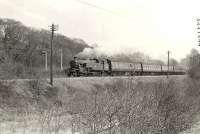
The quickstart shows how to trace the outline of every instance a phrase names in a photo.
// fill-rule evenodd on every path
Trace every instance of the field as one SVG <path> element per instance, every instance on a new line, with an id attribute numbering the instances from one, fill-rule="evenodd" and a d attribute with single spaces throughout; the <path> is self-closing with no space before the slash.
<path id="1" fill-rule="evenodd" d="M 198 120 L 197 119 L 200 108 L 200 99 L 199 80 L 195 80 L 191 79 L 186 76 L 170 76 L 168 80 L 165 76 L 147 76 L 145 77 L 118 77 L 114 78 L 110 77 L 67 78 L 54 79 L 54 87 L 52 87 L 48 84 L 48 80 L 42 79 L 28 80 L 30 79 L 6 80 L 0 81 L 0 133 L 5 134 L 21 133 L 26 134 L 64 134 L 68 133 L 95 134 L 162 134 L 177 134 L 191 128 Z"/>

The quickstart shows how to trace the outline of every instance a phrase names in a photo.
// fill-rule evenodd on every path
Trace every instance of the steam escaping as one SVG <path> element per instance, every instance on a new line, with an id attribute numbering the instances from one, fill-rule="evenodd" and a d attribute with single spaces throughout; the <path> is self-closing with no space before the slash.
<path id="1" fill-rule="evenodd" d="M 111 58 L 119 55 L 130 55 L 136 52 L 138 51 L 132 51 L 132 49 L 128 48 L 116 48 L 115 46 L 115 51 L 110 51 L 111 49 L 113 50 L 113 46 L 112 48 L 106 47 L 104 45 L 104 47 L 97 44 L 92 44 L 91 47 L 87 48 L 86 48 L 81 52 L 76 55 L 77 57 L 84 58 L 109 58 L 107 57 Z"/>
<path id="2" fill-rule="evenodd" d="M 96 44 L 93 44 L 92 47 L 88 48 L 86 48 L 81 52 L 77 54 L 77 57 L 84 58 L 105 58 L 106 57 L 106 53 L 104 53 L 102 48 Z"/>
<path id="3" fill-rule="evenodd" d="M 77 57 L 85 59 L 95 58 L 100 59 L 108 59 L 106 58 L 113 60 L 113 61 L 122 62 L 144 62 L 148 63 L 150 62 L 155 63 L 164 64 L 163 62 L 159 60 L 155 60 L 150 57 L 147 55 L 141 52 L 132 52 L 132 53 L 127 51 L 123 53 L 124 52 L 118 53 L 117 52 L 113 54 L 111 53 L 106 53 L 105 48 L 102 47 L 97 45 L 98 44 L 95 44 L 90 47 L 91 48 L 86 48 L 81 52 L 76 55 Z"/>
<path id="4" fill-rule="evenodd" d="M 81 52 L 76 55 L 77 57 L 85 59 L 97 58 L 98 59 L 109 59 L 113 61 L 120 62 L 141 62 L 149 64 L 167 65 L 167 62 L 162 59 L 166 59 L 165 58 L 161 59 L 155 59 L 144 53 L 139 51 L 134 51 L 134 53 L 131 49 L 121 49 L 121 52 L 109 53 L 105 49 L 105 48 L 100 46 L 96 44 L 93 44 L 90 48 L 86 48 Z M 170 64 L 173 65 L 178 65 L 179 63 L 178 61 L 172 58 L 170 60 Z M 122 51 L 124 50 L 124 52 Z"/>

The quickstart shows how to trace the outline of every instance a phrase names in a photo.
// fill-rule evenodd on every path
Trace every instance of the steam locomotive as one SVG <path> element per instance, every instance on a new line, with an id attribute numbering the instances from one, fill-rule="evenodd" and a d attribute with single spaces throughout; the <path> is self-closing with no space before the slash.
<path id="1" fill-rule="evenodd" d="M 65 71 L 66 73 L 69 77 L 74 76 L 72 77 L 87 76 L 125 76 L 144 75 L 168 75 L 166 74 L 173 75 L 180 75 L 185 74 L 186 71 L 182 68 L 177 66 L 172 66 L 170 65 L 169 67 L 165 65 L 147 64 L 140 62 L 118 62 L 112 61 L 109 59 L 95 59 L 97 58 L 89 59 L 79 59 L 76 57 L 74 57 L 74 59 L 70 61 L 69 68 L 68 67 Z"/>

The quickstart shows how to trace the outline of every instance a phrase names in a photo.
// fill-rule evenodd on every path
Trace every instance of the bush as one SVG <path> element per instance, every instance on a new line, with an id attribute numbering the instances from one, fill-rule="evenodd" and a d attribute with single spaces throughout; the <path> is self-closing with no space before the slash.
<path id="1" fill-rule="evenodd" d="M 127 134 L 145 134 L 149 133 L 152 134 L 156 133 L 169 134 L 176 134 L 187 129 L 191 127 L 195 113 L 197 113 L 199 109 L 199 103 L 194 102 L 194 95 L 192 94 L 188 95 L 187 93 L 191 91 L 191 87 L 193 82 L 189 79 L 186 79 L 183 84 L 189 85 L 183 89 L 178 80 L 174 79 L 165 81 L 166 80 L 160 80 L 152 82 L 146 82 L 138 81 L 137 83 L 135 79 L 130 79 L 128 80 L 117 80 L 111 84 L 101 85 L 94 85 L 96 88 L 92 91 L 84 92 L 80 92 L 77 90 L 69 91 L 73 93 L 69 107 L 71 115 L 79 115 L 78 120 L 73 120 L 74 126 L 73 130 L 76 131 L 90 133 L 98 133 Z M 193 91 L 198 89 L 198 87 L 193 87 Z M 196 100 L 200 100 L 198 97 L 196 96 Z M 74 130 L 76 128 L 80 129 Z M 75 123 L 80 122 L 77 124 Z"/>
<path id="2" fill-rule="evenodd" d="M 156 80 L 152 81 L 151 80 L 145 81 L 143 79 L 137 80 L 136 78 L 124 79 L 116 79 L 106 84 L 94 84 L 92 90 L 84 90 L 66 85 L 64 90 L 46 84 L 47 82 L 39 79 L 28 81 L 26 90 L 22 89 L 24 91 L 24 95 L 20 94 L 22 91 L 14 88 L 16 83 L 0 82 L 0 101 L 2 106 L 1 109 L 9 107 L 10 108 L 16 108 L 17 114 L 22 116 L 28 123 L 29 119 L 23 115 L 35 114 L 38 119 L 38 127 L 40 127 L 44 133 L 48 131 L 63 132 L 70 128 L 72 132 L 85 133 L 98 134 L 96 133 L 108 134 L 176 134 L 190 128 L 194 122 L 194 118 L 200 110 L 200 84 L 199 80 L 183 77 L 181 80 L 173 78 Z M 62 94 L 58 93 L 62 90 Z"/>
<path id="3" fill-rule="evenodd" d="M 19 63 L 14 63 L 10 61 L 9 61 L 2 63 L 0 66 L 0 71 L 1 69 L 0 74 L 0 78 L 3 79 L 10 79 L 21 78 L 25 78 L 26 76 L 25 68 L 23 64 Z"/>
<path id="4" fill-rule="evenodd" d="M 194 65 L 196 66 L 192 66 L 189 70 L 188 73 L 190 77 L 196 79 L 200 79 L 200 65 Z"/>

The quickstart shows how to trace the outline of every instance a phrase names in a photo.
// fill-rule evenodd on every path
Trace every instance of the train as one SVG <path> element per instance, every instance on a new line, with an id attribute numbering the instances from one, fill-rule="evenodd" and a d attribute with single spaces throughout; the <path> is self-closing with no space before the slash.
<path id="1" fill-rule="evenodd" d="M 181 67 L 172 65 L 166 66 L 168 65 L 150 64 L 139 62 L 119 62 L 113 61 L 109 59 L 100 59 L 94 58 L 86 59 L 75 57 L 74 58 L 74 59 L 70 61 L 69 66 L 69 67 L 65 69 L 65 73 L 70 77 L 90 76 L 130 76 L 149 75 L 182 75 L 186 73 L 185 69 L 184 69 Z"/>

